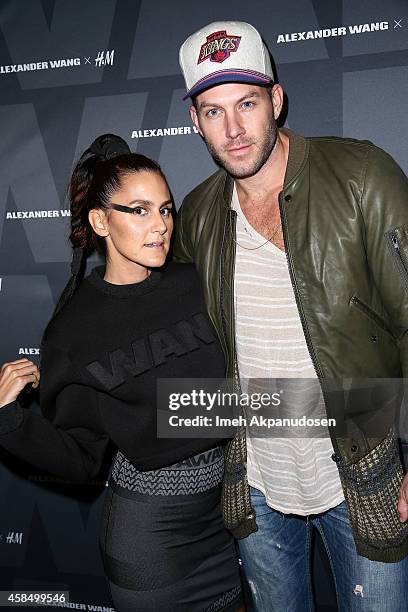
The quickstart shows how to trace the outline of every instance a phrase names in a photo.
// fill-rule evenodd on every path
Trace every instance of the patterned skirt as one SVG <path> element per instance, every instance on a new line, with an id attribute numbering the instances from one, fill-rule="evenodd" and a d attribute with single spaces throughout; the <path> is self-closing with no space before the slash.
<path id="1" fill-rule="evenodd" d="M 220 499 L 224 467 L 222 447 L 217 447 L 163 469 L 144 472 L 138 471 L 120 451 L 115 456 L 103 511 L 100 545 L 105 571 L 116 611 L 121 612 L 236 612 L 243 606 L 238 564 L 233 539 L 224 526 L 221 514 Z"/>

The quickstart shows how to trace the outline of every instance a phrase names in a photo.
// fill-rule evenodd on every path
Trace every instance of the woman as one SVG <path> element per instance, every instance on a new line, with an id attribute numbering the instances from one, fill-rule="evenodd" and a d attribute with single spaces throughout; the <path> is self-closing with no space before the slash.
<path id="1" fill-rule="evenodd" d="M 223 470 L 222 450 L 217 440 L 156 438 L 156 379 L 161 378 L 218 378 L 224 375 L 223 355 L 206 312 L 195 271 L 191 266 L 171 264 L 161 270 L 169 250 L 173 224 L 171 196 L 164 176 L 156 163 L 142 155 L 132 154 L 124 140 L 110 134 L 99 137 L 82 156 L 72 174 L 69 187 L 72 232 L 70 238 L 74 248 L 73 273 L 44 335 L 41 354 L 41 416 L 21 407 L 15 398 L 28 382 L 37 386 L 40 372 L 32 362 L 22 359 L 2 365 L 0 380 L 0 445 L 40 468 L 81 483 L 97 476 L 110 440 L 117 448 L 103 512 L 100 546 L 115 608 L 120 611 L 207 612 L 240 610 L 242 604 L 238 570 L 232 539 L 223 526 L 220 511 L 220 489 Z M 106 255 L 106 263 L 80 283 L 83 256 L 97 248 Z"/>

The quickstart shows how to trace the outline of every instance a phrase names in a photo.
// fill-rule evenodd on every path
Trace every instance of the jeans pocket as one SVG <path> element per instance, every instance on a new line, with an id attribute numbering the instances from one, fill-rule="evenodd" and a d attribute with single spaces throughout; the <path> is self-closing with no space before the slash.
<path id="1" fill-rule="evenodd" d="M 251 498 L 251 502 L 256 513 L 256 517 L 258 518 L 270 513 L 274 511 L 267 505 L 266 498 L 263 492 L 259 490 L 254 487 L 250 486 Z"/>

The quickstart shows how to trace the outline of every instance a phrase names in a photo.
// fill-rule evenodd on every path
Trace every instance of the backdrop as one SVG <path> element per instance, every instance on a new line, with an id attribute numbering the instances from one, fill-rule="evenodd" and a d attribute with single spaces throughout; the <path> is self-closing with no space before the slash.
<path id="1" fill-rule="evenodd" d="M 406 172 L 408 164 L 408 112 L 408 8 L 406 0 L 250 0 L 196 3 L 184 0 L 0 0 L 1 177 L 0 182 L 0 310 L 1 332 L 0 362 L 28 355 L 38 360 L 40 335 L 69 273 L 70 251 L 67 242 L 69 212 L 64 190 L 74 162 L 95 136 L 110 131 L 125 137 L 133 149 L 159 160 L 167 176 L 178 206 L 186 193 L 215 169 L 202 141 L 190 125 L 187 102 L 182 102 L 183 84 L 178 65 L 178 47 L 188 35 L 210 21 L 224 19 L 245 20 L 259 29 L 276 61 L 279 79 L 288 96 L 287 126 L 307 135 L 343 135 L 372 140 L 392 154 Z M 37 472 L 2 453 L 0 472 L 0 588 L 69 590 L 76 609 L 111 610 L 96 543 L 96 537 L 105 479 L 79 488 Z M 318 542 L 314 552 L 316 594 L 320 610 L 336 610 L 326 559 Z"/>

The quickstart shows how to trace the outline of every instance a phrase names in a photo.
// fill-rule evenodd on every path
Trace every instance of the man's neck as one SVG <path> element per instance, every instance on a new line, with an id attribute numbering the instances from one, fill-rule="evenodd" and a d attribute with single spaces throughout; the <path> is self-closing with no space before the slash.
<path id="1" fill-rule="evenodd" d="M 275 145 L 267 161 L 259 171 L 253 176 L 243 179 L 236 179 L 237 194 L 241 200 L 258 200 L 263 198 L 264 196 L 273 192 L 281 191 L 283 184 L 288 160 L 289 150 L 289 140 L 288 136 L 279 130 Z"/>

